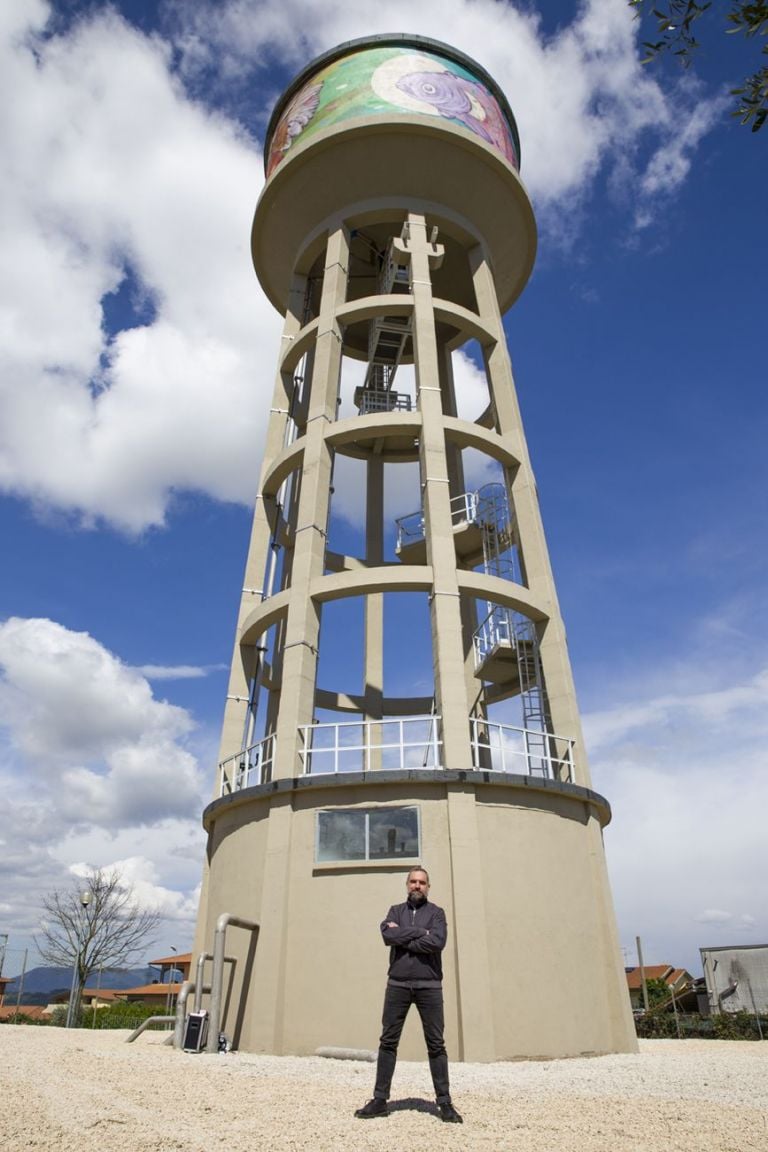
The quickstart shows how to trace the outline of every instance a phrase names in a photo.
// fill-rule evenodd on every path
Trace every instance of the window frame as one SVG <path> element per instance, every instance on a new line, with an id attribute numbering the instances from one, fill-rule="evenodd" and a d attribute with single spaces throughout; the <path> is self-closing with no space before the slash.
<path id="1" fill-rule="evenodd" d="M 352 866 L 360 866 L 409 860 L 417 860 L 421 858 L 422 837 L 421 806 L 417 804 L 391 804 L 387 805 L 369 805 L 358 807 L 337 806 L 318 809 L 315 814 L 314 864 L 320 867 L 331 864 L 344 864 Z M 370 857 L 370 813 L 407 810 L 416 812 L 416 850 L 412 853 L 399 853 L 391 856 L 381 855 Z M 364 816 L 364 857 L 350 857 L 336 856 L 326 859 L 320 857 L 320 840 L 321 816 L 333 813 L 358 814 Z"/>

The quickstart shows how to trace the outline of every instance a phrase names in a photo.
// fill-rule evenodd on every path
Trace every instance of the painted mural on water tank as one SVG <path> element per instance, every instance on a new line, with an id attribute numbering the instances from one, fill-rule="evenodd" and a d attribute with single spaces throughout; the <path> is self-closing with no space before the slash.
<path id="1" fill-rule="evenodd" d="M 519 162 L 513 131 L 497 99 L 481 81 L 458 62 L 433 53 L 398 47 L 383 47 L 362 50 L 335 60 L 306 81 L 291 98 L 278 121 L 269 143 L 267 177 L 273 173 L 296 142 L 348 120 L 379 115 L 390 117 L 401 115 L 441 118 L 468 130 L 494 148 L 517 169 Z"/>

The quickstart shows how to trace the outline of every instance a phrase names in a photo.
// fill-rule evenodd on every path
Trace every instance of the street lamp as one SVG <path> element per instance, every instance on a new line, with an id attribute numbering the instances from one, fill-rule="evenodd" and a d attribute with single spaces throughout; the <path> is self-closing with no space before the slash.
<path id="1" fill-rule="evenodd" d="M 174 983 L 174 973 L 177 971 L 173 965 L 169 968 L 168 977 L 168 990 L 166 1000 L 166 1014 L 170 1015 L 174 1004 L 174 995 L 171 990 L 170 986 L 173 981 Z M 174 946 L 170 946 L 172 952 L 177 953 L 178 949 Z"/>
<path id="2" fill-rule="evenodd" d="M 82 909 L 79 913 L 76 928 L 76 945 L 71 987 L 65 1027 L 70 1028 L 75 1026 L 76 1010 L 79 999 L 79 964 L 81 952 L 81 947 L 84 943 L 84 921 L 87 907 L 92 899 L 90 890 L 83 890 L 80 895 L 80 904 Z"/>

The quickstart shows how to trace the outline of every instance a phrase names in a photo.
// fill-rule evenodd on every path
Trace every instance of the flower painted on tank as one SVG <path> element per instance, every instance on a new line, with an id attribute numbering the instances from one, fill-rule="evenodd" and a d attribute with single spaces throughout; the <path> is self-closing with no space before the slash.
<path id="1" fill-rule="evenodd" d="M 420 117 L 441 118 L 462 126 L 492 146 L 517 169 L 518 162 L 510 126 L 496 98 L 473 74 L 457 62 L 427 53 L 382 47 L 362 50 L 332 61 L 294 94 L 277 122 L 267 158 L 267 176 L 271 176 L 300 136 L 303 142 L 318 133 L 332 130 L 349 120 L 409 112 Z"/>
<path id="2" fill-rule="evenodd" d="M 464 80 L 447 72 L 412 72 L 400 77 L 396 85 L 399 90 L 434 107 L 442 116 L 461 118 L 472 111 L 472 103 L 466 90 Z"/>
<path id="3" fill-rule="evenodd" d="M 270 144 L 270 154 L 267 175 L 268 177 L 296 139 L 307 125 L 318 108 L 322 86 L 322 82 L 305 85 L 293 97 L 278 122 Z"/>
<path id="4" fill-rule="evenodd" d="M 437 115 L 460 123 L 495 147 L 517 168 L 517 161 L 509 130 L 496 100 L 483 85 L 457 70 L 453 72 L 445 62 L 425 55 L 411 53 L 393 56 L 378 67 L 372 75 L 371 86 L 376 94 L 395 106 L 422 114 Z"/>

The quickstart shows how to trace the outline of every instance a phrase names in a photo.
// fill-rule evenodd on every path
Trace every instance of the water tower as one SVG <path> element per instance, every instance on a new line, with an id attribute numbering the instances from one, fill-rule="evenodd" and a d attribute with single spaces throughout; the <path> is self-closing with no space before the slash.
<path id="1" fill-rule="evenodd" d="M 591 789 L 567 651 L 501 318 L 523 290 L 534 263 L 537 227 L 518 172 L 520 151 L 515 119 L 499 86 L 475 61 L 437 40 L 389 34 L 345 43 L 304 68 L 278 102 L 266 135 L 266 182 L 252 225 L 253 260 L 262 288 L 284 319 L 233 658 L 214 797 L 203 815 L 209 838 L 195 952 L 226 951 L 213 976 L 212 1017 L 240 1048 L 271 1053 L 312 1053 L 321 1047 L 372 1048 L 376 1045 L 387 957 L 376 927 L 389 904 L 402 897 L 407 869 L 422 861 L 432 872 L 432 896 L 447 912 L 450 936 L 445 955 L 446 1036 L 452 1058 L 473 1061 L 633 1050 L 635 1041 L 604 859 L 601 830 L 611 817 L 607 802 Z M 422 1057 L 421 1039 L 406 1030 L 401 1054 Z M 257 367 L 262 384 L 273 352 Z"/>

